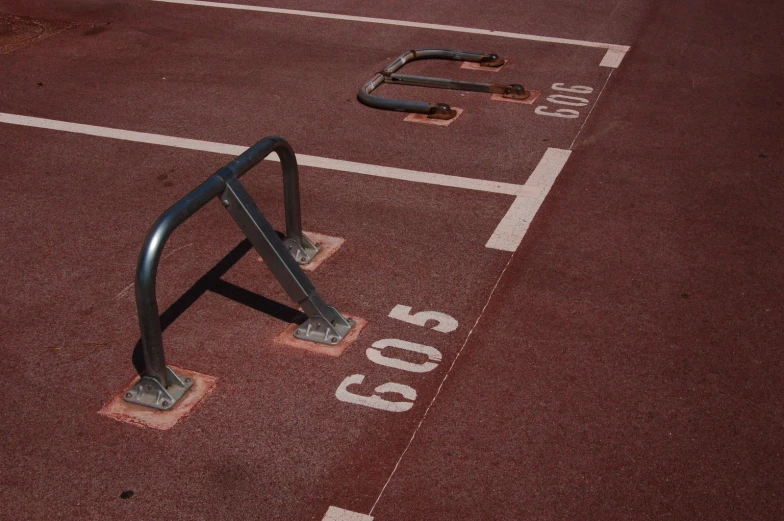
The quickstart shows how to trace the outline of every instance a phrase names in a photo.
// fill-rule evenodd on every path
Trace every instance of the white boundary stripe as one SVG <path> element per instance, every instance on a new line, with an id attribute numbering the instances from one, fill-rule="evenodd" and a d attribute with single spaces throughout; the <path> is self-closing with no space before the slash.
<path id="1" fill-rule="evenodd" d="M 519 195 L 529 193 L 528 189 L 521 185 L 425 172 L 340 160 L 302 154 L 297 154 L 298 165 L 374 176 L 405 181 L 421 183 L 508 195 Z M 277 156 L 269 156 L 269 160 L 278 161 Z"/>
<path id="2" fill-rule="evenodd" d="M 330 506 L 322 521 L 373 521 L 373 516 L 358 513 L 332 506 Z"/>
<path id="3" fill-rule="evenodd" d="M 67 132 L 115 139 L 136 142 L 168 146 L 231 155 L 238 155 L 245 151 L 247 147 L 197 140 L 147 133 L 55 120 L 4 113 L 0 113 L 0 122 L 5 123 Z"/>
<path id="4" fill-rule="evenodd" d="M 542 158 L 524 186 L 530 190 L 529 194 L 524 194 L 517 197 L 486 244 L 487 248 L 513 252 L 517 250 L 533 219 L 557 177 L 571 154 L 570 150 L 548 148 Z"/>
<path id="5" fill-rule="evenodd" d="M 618 68 L 623 57 L 631 47 L 627 46 L 597 42 L 501 31 L 428 23 L 359 16 L 346 15 L 309 11 L 278 8 L 196 0 L 151 0 L 153 1 L 198 6 L 281 14 L 350 21 L 381 24 L 475 34 L 559 44 L 573 45 L 608 50 L 599 66 Z"/>
<path id="6" fill-rule="evenodd" d="M 626 48 L 622 48 L 610 47 L 600 63 L 600 66 L 615 68 L 619 67 L 621 62 L 625 56 L 626 52 L 630 49 Z"/>
<path id="7" fill-rule="evenodd" d="M 302 154 L 297 154 L 298 165 L 302 166 L 354 173 L 392 179 L 492 193 L 518 196 L 531 193 L 531 188 L 521 185 L 433 173 L 313 156 Z M 197 140 L 83 124 L 33 117 L 4 113 L 0 113 L 0 123 L 5 123 L 129 141 L 167 146 L 237 156 L 249 147 L 214 142 Z M 279 161 L 277 155 L 271 155 L 266 160 Z"/>

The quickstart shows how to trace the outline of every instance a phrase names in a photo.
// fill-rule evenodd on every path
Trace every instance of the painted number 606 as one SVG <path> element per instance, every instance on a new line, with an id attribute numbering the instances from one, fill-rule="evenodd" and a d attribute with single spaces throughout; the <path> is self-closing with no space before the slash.
<path id="1" fill-rule="evenodd" d="M 588 105 L 589 100 L 582 97 L 563 94 L 553 94 L 545 98 L 551 103 L 580 107 Z M 538 106 L 535 110 L 535 114 L 555 117 L 573 119 L 579 117 L 580 113 L 576 109 L 559 108 L 551 111 L 548 106 Z M 551 88 L 556 91 L 583 94 L 589 94 L 594 91 L 592 87 L 577 85 L 569 87 L 565 87 L 563 83 L 554 83 Z"/>

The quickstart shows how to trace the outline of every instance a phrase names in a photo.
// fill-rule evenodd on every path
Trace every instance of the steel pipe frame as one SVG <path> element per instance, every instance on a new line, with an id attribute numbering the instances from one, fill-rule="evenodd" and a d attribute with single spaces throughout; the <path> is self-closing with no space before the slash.
<path id="1" fill-rule="evenodd" d="M 439 49 L 410 50 L 392 62 L 359 89 L 358 98 L 363 104 L 377 109 L 426 114 L 431 118 L 450 119 L 457 114 L 448 104 L 388 99 L 372 95 L 373 91 L 384 83 L 435 88 L 503 94 L 507 98 L 526 99 L 531 94 L 518 84 L 505 85 L 456 81 L 448 79 L 396 74 L 401 68 L 412 61 L 428 59 L 437 59 L 463 61 L 478 63 L 491 67 L 499 67 L 505 62 L 494 54 L 485 54 Z"/>
<path id="2" fill-rule="evenodd" d="M 140 387 L 125 395 L 128 402 L 141 403 L 137 396 L 146 384 L 148 392 L 153 384 L 160 392 L 155 404 L 145 402 L 141 404 L 165 410 L 171 407 L 176 399 L 164 399 L 161 407 L 161 392 L 165 395 L 170 384 L 183 387 L 182 395 L 192 382 L 181 379 L 166 365 L 156 290 L 157 269 L 167 240 L 177 228 L 214 198 L 219 198 L 273 272 L 291 298 L 301 306 L 310 319 L 327 326 L 337 324 L 346 330 L 351 329 L 353 321 L 344 318 L 334 309 L 323 302 L 310 281 L 290 253 L 291 248 L 284 244 L 239 182 L 240 177 L 274 151 L 279 156 L 283 173 L 287 243 L 301 246 L 307 239 L 302 235 L 298 168 L 293 150 L 282 137 L 269 137 L 260 141 L 218 171 L 161 215 L 152 226 L 142 247 L 136 271 L 135 292 L 144 359 L 144 369 L 141 373 Z"/>

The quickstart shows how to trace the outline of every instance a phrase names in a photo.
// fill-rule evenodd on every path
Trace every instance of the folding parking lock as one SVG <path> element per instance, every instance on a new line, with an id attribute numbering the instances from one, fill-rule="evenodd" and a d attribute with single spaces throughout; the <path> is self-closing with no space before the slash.
<path id="1" fill-rule="evenodd" d="M 403 54 L 377 74 L 360 88 L 357 98 L 364 104 L 377 109 L 427 114 L 428 118 L 448 120 L 456 117 L 456 112 L 448 104 L 398 100 L 378 97 L 370 94 L 384 83 L 392 84 L 502 94 L 504 98 L 525 99 L 531 95 L 521 84 L 512 84 L 508 85 L 455 81 L 449 79 L 397 74 L 400 69 L 408 63 L 418 60 L 431 59 L 451 60 L 473 62 L 488 67 L 500 67 L 505 62 L 495 54 L 483 54 L 440 49 L 410 50 Z"/>
<path id="2" fill-rule="evenodd" d="M 217 172 L 161 215 L 151 228 L 141 250 L 136 273 L 135 290 L 144 361 L 144 367 L 139 382 L 124 395 L 127 402 L 164 410 L 170 409 L 194 383 L 188 378 L 182 378 L 166 365 L 162 337 L 162 330 L 156 296 L 156 278 L 158 265 L 166 242 L 174 230 L 214 198 L 218 198 L 267 265 L 291 299 L 301 306 L 308 319 L 297 328 L 294 334 L 299 339 L 330 345 L 337 345 L 354 326 L 354 321 L 341 315 L 336 309 L 325 303 L 299 265 L 309 262 L 319 249 L 302 233 L 299 188 L 299 177 L 295 154 L 289 144 L 281 137 L 268 137 L 257 143 Z M 283 173 L 286 232 L 285 239 L 281 239 L 238 179 L 272 152 L 279 156 Z"/>

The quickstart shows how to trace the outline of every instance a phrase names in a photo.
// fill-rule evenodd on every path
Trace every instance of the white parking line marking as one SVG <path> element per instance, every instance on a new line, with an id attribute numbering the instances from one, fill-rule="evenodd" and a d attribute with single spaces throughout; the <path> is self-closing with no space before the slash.
<path id="1" fill-rule="evenodd" d="M 524 186 L 514 184 L 455 176 L 396 168 L 320 157 L 301 154 L 297 154 L 298 165 L 360 174 L 412 182 L 466 189 L 477 191 L 510 195 L 519 195 L 527 192 Z M 277 160 L 277 156 L 272 156 L 270 160 Z"/>
<path id="2" fill-rule="evenodd" d="M 626 54 L 629 50 L 629 46 L 611 46 L 608 50 L 600 63 L 600 67 L 601 66 L 612 68 L 618 68 Z"/>
<path id="3" fill-rule="evenodd" d="M 570 150 L 548 148 L 542 158 L 524 186 L 530 189 L 529 194 L 518 196 L 509 209 L 486 244 L 487 248 L 513 252 L 518 248 L 527 231 L 530 224 L 550 190 L 555 180 L 571 154 Z"/>
<path id="4" fill-rule="evenodd" d="M 120 129 L 33 117 L 4 113 L 0 113 L 0 122 L 5 123 L 88 135 L 128 141 L 160 145 L 238 156 L 248 148 L 247 147 L 168 136 Z"/>
<path id="5" fill-rule="evenodd" d="M 517 196 L 515 200 L 486 244 L 487 248 L 513 252 L 520 244 L 532 220 L 570 154 L 569 150 L 548 148 L 532 174 L 524 185 L 520 185 L 361 163 L 301 154 L 297 154 L 297 163 L 302 166 L 354 173 L 384 178 L 492 193 Z M 119 129 L 4 113 L 0 113 L 0 123 L 4 123 L 149 144 L 153 144 L 236 156 L 247 150 L 247 146 L 235 145 Z M 279 162 L 277 155 L 272 155 L 266 160 Z"/>
<path id="6" fill-rule="evenodd" d="M 322 521 L 373 521 L 374 517 L 367 515 L 353 512 L 336 507 L 330 506 Z"/>
<path id="7" fill-rule="evenodd" d="M 626 52 L 631 48 L 627 46 L 597 42 L 501 31 L 428 23 L 338 14 L 238 4 L 197 0 L 151 0 L 159 2 L 250 11 L 311 17 L 329 19 L 390 25 L 466 33 L 533 41 L 580 46 L 608 50 L 599 66 L 617 68 Z"/>
<path id="8" fill-rule="evenodd" d="M 521 185 L 397 168 L 362 163 L 296 153 L 297 161 L 300 166 L 319 168 L 413 182 L 515 196 L 530 193 L 530 189 Z M 0 113 L 0 123 L 5 123 L 109 138 L 142 143 L 153 144 L 237 156 L 246 150 L 249 146 L 244 146 L 197 140 L 76 123 L 33 117 L 4 113 Z M 277 155 L 271 155 L 266 160 L 279 161 Z"/>

